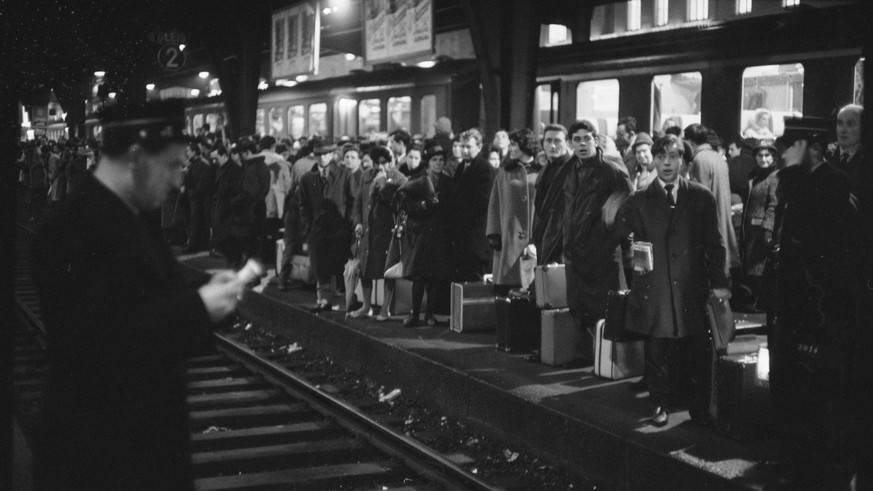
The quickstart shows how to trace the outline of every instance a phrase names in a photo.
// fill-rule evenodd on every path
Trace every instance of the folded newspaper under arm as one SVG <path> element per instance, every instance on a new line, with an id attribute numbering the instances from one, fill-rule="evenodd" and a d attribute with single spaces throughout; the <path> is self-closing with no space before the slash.
<path id="1" fill-rule="evenodd" d="M 633 270 L 642 274 L 650 273 L 653 269 L 653 255 L 652 244 L 648 242 L 633 242 L 631 249 L 633 253 Z"/>

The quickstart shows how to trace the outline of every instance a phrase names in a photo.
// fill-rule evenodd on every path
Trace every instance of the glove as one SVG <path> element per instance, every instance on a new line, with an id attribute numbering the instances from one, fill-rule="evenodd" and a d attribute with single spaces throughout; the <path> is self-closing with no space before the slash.
<path id="1" fill-rule="evenodd" d="M 501 240 L 500 236 L 496 234 L 492 234 L 487 236 L 488 241 L 491 248 L 495 251 L 501 251 L 502 247 Z"/>

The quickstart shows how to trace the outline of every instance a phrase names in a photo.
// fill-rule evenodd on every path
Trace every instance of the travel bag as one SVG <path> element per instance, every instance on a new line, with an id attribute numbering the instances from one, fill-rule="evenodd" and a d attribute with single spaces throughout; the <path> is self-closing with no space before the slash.
<path id="1" fill-rule="evenodd" d="M 579 342 L 579 333 L 574 320 L 568 308 L 542 310 L 540 314 L 541 332 L 540 355 L 542 363 L 553 366 L 559 366 L 569 363 L 574 360 Z"/>
<path id="2" fill-rule="evenodd" d="M 536 298 L 536 304 L 539 308 L 552 309 L 564 308 L 568 306 L 565 264 L 552 263 L 536 267 L 534 271 L 534 287 Z"/>
<path id="3" fill-rule="evenodd" d="M 764 436 L 772 425 L 772 414 L 769 390 L 756 383 L 757 352 L 751 353 L 724 355 L 720 357 L 716 364 L 716 371 L 714 392 L 716 400 L 716 428 L 719 433 L 738 441 L 747 441 Z"/>
<path id="4" fill-rule="evenodd" d="M 496 326 L 496 313 L 495 296 L 492 285 L 480 282 L 467 282 L 463 283 L 451 283 L 451 306 L 450 329 L 457 332 L 488 331 L 494 330 Z"/>
<path id="5" fill-rule="evenodd" d="M 540 319 L 539 310 L 531 297 L 530 293 L 520 290 L 511 290 L 508 297 L 495 297 L 497 320 L 496 328 L 497 336 L 497 350 L 508 352 L 530 352 L 539 348 L 540 340 Z"/>
<path id="6" fill-rule="evenodd" d="M 595 332 L 594 375 L 604 378 L 615 380 L 642 375 L 645 367 L 645 353 L 643 340 L 624 342 L 613 341 L 604 338 L 605 320 L 601 319 L 597 324 Z"/>

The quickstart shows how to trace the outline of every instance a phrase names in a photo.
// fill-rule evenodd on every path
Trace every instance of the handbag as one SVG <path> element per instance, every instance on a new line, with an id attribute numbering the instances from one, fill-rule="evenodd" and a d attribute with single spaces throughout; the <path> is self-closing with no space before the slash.
<path id="1" fill-rule="evenodd" d="M 402 279 L 404 275 L 402 260 L 402 246 L 401 242 L 405 223 L 405 219 L 401 219 L 392 232 L 392 236 L 388 251 L 387 257 L 391 261 L 392 265 L 386 269 L 383 275 L 385 279 Z"/>
<path id="2" fill-rule="evenodd" d="M 736 331 L 732 313 L 728 299 L 717 297 L 711 294 L 707 299 L 706 304 L 707 318 L 711 341 L 715 352 L 721 354 L 726 354 L 729 342 L 734 338 Z"/>
<path id="3" fill-rule="evenodd" d="M 630 292 L 627 285 L 620 246 L 618 246 L 615 256 L 619 266 L 619 291 L 609 291 L 607 295 L 606 317 L 603 334 L 603 338 L 615 342 L 622 342 L 637 341 L 646 338 L 641 334 L 628 331 L 624 328 L 626 320 L 627 305 Z"/>

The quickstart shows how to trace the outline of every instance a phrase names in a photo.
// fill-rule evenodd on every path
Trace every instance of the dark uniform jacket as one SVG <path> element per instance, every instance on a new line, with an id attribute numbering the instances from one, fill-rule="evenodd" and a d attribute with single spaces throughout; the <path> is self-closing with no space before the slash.
<path id="1" fill-rule="evenodd" d="M 624 235 L 632 231 L 635 241 L 652 243 L 653 270 L 644 276 L 635 271 L 627 304 L 626 329 L 649 336 L 675 338 L 701 333 L 706 324 L 705 305 L 710 289 L 727 288 L 728 284 L 724 271 L 724 242 L 719 232 L 715 198 L 707 188 L 679 177 L 676 207 L 671 211 L 666 193 L 659 180 L 654 181 L 645 191 L 631 195 L 619 213 L 618 226 Z"/>
<path id="2" fill-rule="evenodd" d="M 209 318 L 198 293 L 184 284 L 178 264 L 157 233 L 89 173 L 85 175 L 79 188 L 58 213 L 49 218 L 36 236 L 33 252 L 33 272 L 38 288 L 48 334 L 49 375 L 42 405 L 42 443 L 37 445 L 34 468 L 38 489 L 191 489 L 188 448 L 189 434 L 182 360 L 208 346 Z"/>

